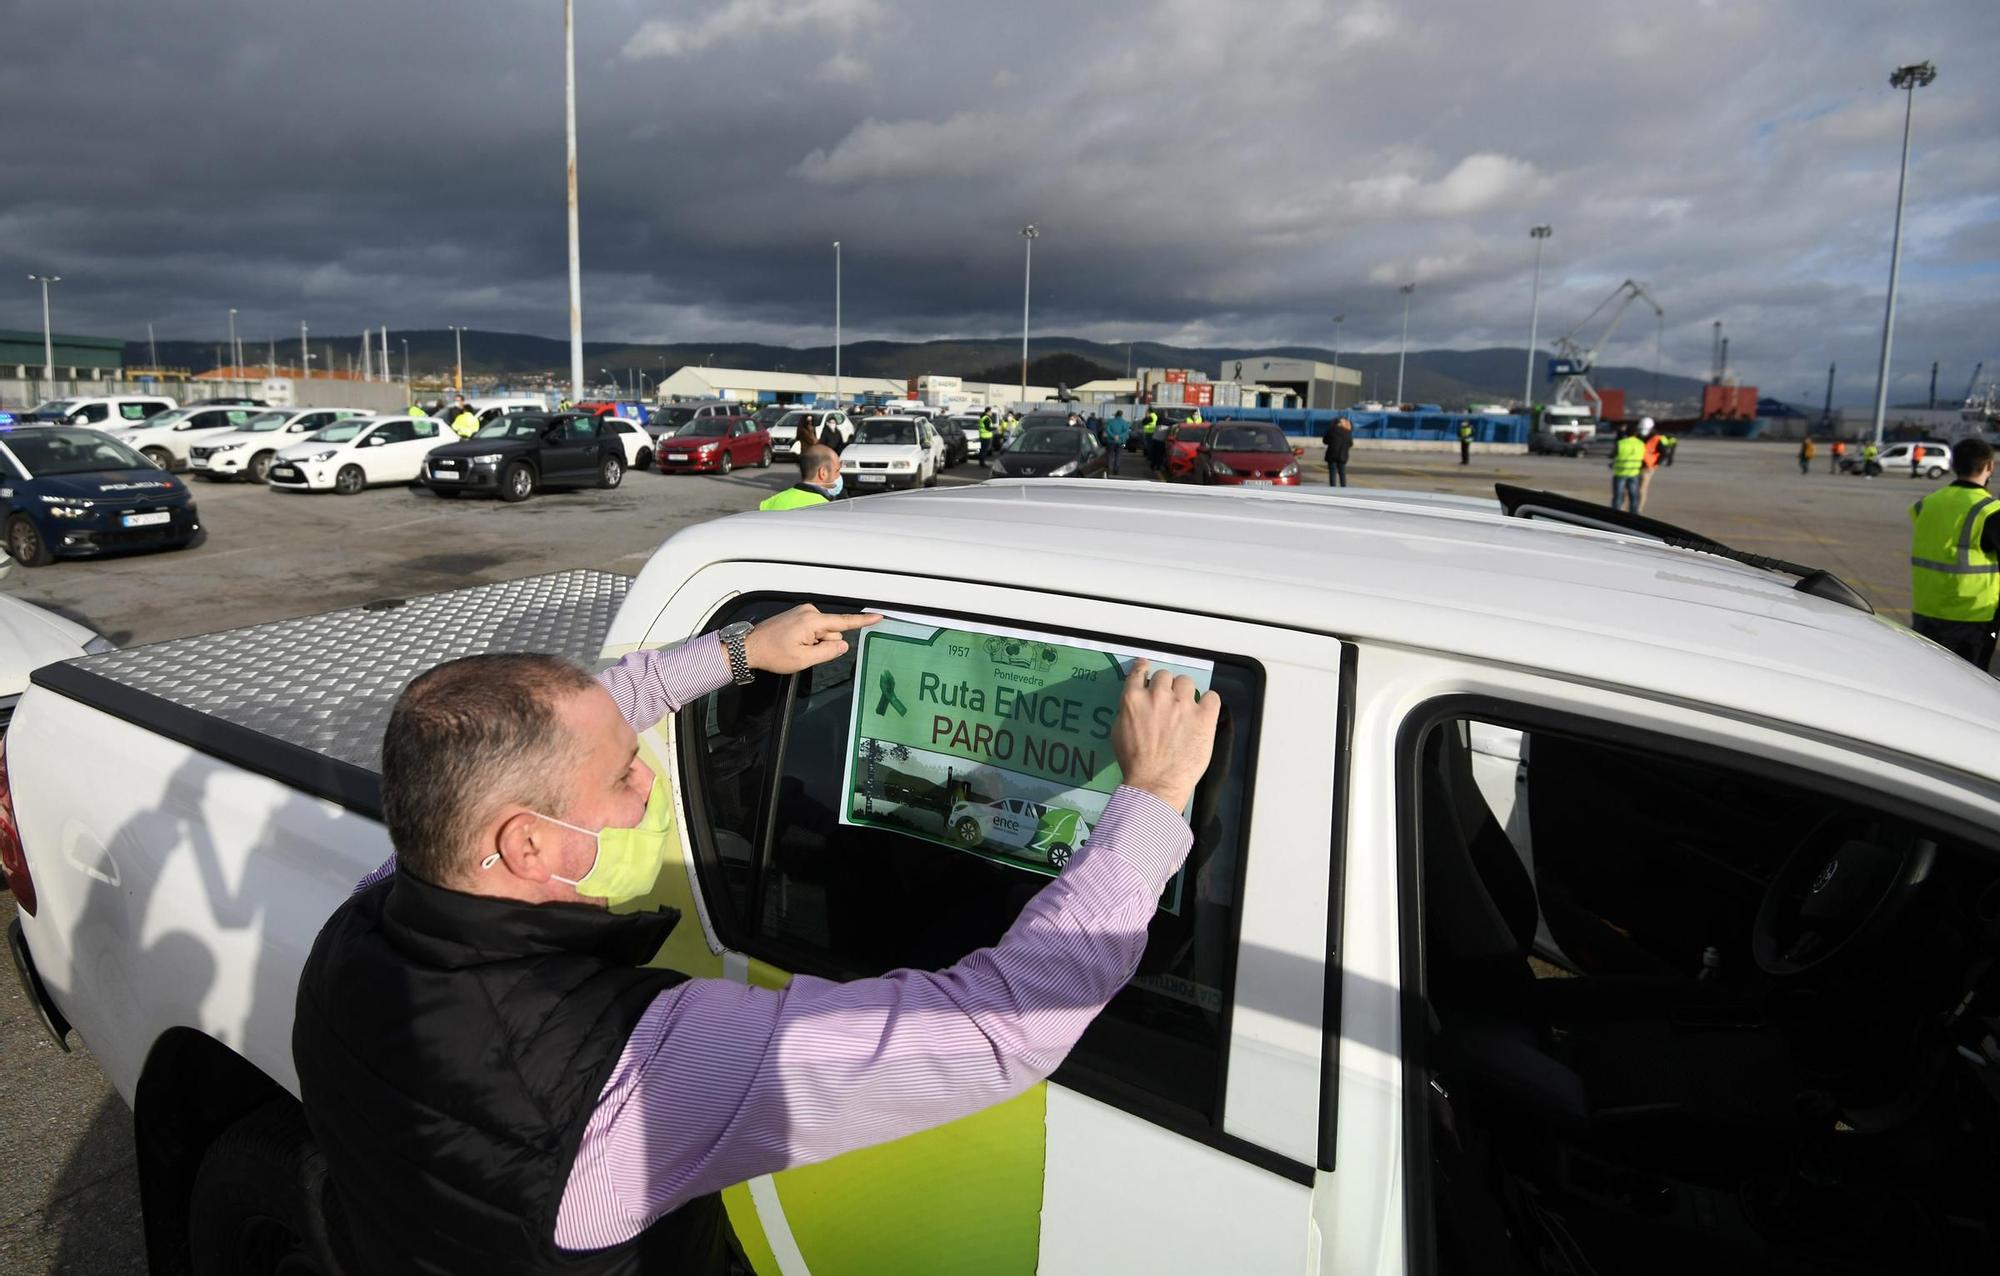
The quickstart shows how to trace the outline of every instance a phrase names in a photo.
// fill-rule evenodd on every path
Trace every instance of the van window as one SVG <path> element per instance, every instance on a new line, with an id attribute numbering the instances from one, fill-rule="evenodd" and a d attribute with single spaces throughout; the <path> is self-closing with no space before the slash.
<path id="1" fill-rule="evenodd" d="M 95 424 L 107 420 L 110 414 L 110 404 L 101 401 L 85 404 L 72 418 L 72 422 Z"/>
<path id="2" fill-rule="evenodd" d="M 787 970 L 836 979 L 873 976 L 898 968 L 939 969 L 997 941 L 1048 877 L 886 830 L 840 824 L 846 747 L 852 712 L 854 652 L 831 664 L 788 678 L 761 677 L 746 687 L 728 687 L 685 708 L 677 722 L 697 866 L 715 925 L 727 944 Z M 1203 652 L 1217 662 L 1212 684 L 1222 693 L 1224 707 L 1215 760 L 1194 801 L 1195 844 L 1183 872 L 1163 895 L 1137 975 L 1090 1028 L 1057 1076 L 1066 1083 L 1149 1118 L 1219 1129 L 1225 1035 L 1234 976 L 1237 905 L 1262 675 L 1249 663 Z M 712 623 L 768 618 L 799 600 L 766 597 L 741 603 Z M 814 599 L 824 609 L 855 611 L 861 604 Z M 1157 649 L 1161 641 L 1140 634 L 1132 642 Z"/>
<path id="3" fill-rule="evenodd" d="M 162 405 L 140 402 L 124 402 L 119 405 L 119 413 L 122 420 L 129 421 L 140 421 L 161 410 Z"/>
<path id="4" fill-rule="evenodd" d="M 1496 707 L 1434 721 L 1401 766 L 1417 844 L 1402 891 L 1422 908 L 1405 928 L 1405 972 L 1421 972 L 1423 1012 L 1404 1018 L 1405 1046 L 1427 1073 L 1411 1087 L 1413 1128 L 1429 1147 L 1416 1161 L 1419 1273 L 1546 1270 L 1552 1254 L 1571 1272 L 1991 1270 L 2000 1258 L 2000 1200 L 1970 1183 L 1991 1183 L 1990 1149 L 2000 1142 L 2000 1107 L 1990 1080 L 2000 1016 L 1984 1005 L 2000 940 L 2000 856 L 1964 835 L 1929 826 L 1925 810 L 1768 763 L 1555 715 Z"/>

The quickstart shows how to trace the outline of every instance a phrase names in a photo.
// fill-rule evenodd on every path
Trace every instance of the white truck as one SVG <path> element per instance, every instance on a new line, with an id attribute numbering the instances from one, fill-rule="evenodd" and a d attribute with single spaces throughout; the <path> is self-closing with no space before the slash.
<path id="1" fill-rule="evenodd" d="M 156 1273 L 258 1239 L 310 1271 L 324 1188 L 292 1096 L 294 984 L 320 924 L 390 849 L 378 816 L 377 739 L 398 687 L 435 660 L 481 650 L 538 648 L 602 661 L 810 601 L 941 617 L 1209 662 L 1224 707 L 1215 759 L 1193 802 L 1194 849 L 1135 976 L 1049 1082 L 964 1122 L 725 1192 L 729 1221 L 759 1274 L 934 1269 L 992 1273 L 1962 1272 L 2000 1264 L 2000 687 L 1817 572 L 1745 561 L 1673 529 L 1552 526 L 1561 498 L 1502 492 L 1507 514 L 1323 494 L 1082 482 L 994 483 L 717 520 L 676 534 L 635 579 L 579 571 L 140 647 L 38 670 L 0 753 L 0 858 L 19 904 L 9 939 L 26 988 L 59 1039 L 78 1031 L 133 1111 L 149 1253 Z M 672 781 L 682 834 L 653 898 L 686 918 L 655 960 L 693 975 L 780 985 L 795 971 L 837 978 L 944 964 L 998 937 L 1038 881 L 1024 868 L 839 817 L 855 692 L 852 654 L 818 671 L 722 689 L 640 736 L 646 759 Z"/>

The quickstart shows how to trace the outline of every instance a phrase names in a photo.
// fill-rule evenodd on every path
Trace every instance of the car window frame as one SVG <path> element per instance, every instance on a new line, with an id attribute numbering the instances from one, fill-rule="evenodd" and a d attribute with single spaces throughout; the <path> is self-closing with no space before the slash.
<path id="1" fill-rule="evenodd" d="M 1229 664 L 1250 682 L 1252 710 L 1235 728 L 1243 734 L 1245 752 L 1231 884 L 1232 914 L 1227 921 L 1228 968 L 1222 980 L 1215 1044 L 1214 1083 L 1206 1114 L 1194 1111 L 1073 1053 L 1049 1080 L 1154 1125 L 1308 1186 L 1314 1167 L 1228 1131 L 1228 1101 L 1238 987 L 1244 975 L 1242 934 L 1256 804 L 1255 799 L 1269 696 L 1269 674 L 1260 657 L 1244 653 L 1200 650 L 1180 644 L 1063 625 L 1048 630 L 1065 636 L 1203 658 Z M 833 965 L 820 953 L 746 933 L 735 914 L 708 812 L 707 696 L 692 700 L 673 716 L 672 761 L 685 807 L 689 865 L 703 916 L 716 942 L 731 951 L 791 973 L 841 980 L 867 974 Z M 876 598 L 866 602 L 808 591 L 757 588 L 717 601 L 695 632 L 707 632 L 764 604 L 782 608 L 809 600 L 825 611 L 896 610 L 905 605 Z M 788 675 L 765 760 L 766 787 L 759 797 L 756 855 L 767 856 L 785 748 L 803 674 Z M 938 619 L 993 624 L 994 618 L 922 602 L 912 609 Z M 1342 876 L 1337 839 L 1327 902 L 1329 925 L 1338 925 Z M 1321 1024 L 1321 1067 L 1331 1066 L 1339 1031 L 1336 1001 L 1335 1015 Z M 1325 970 L 1328 999 L 1336 998 L 1340 965 L 1330 955 Z M 1330 1096 L 1322 1080 L 1319 1120 L 1330 1123 Z M 1351 661 L 1353 644 L 1335 639 Z M 1149 607 L 1148 612 L 1162 618 L 1172 613 Z M 1335 836 L 1341 835 L 1340 813 L 1336 811 Z"/>

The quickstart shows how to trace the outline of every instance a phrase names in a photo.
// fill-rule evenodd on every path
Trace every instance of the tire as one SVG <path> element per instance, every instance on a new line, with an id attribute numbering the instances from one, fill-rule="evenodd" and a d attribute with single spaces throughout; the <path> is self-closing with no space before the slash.
<path id="1" fill-rule="evenodd" d="M 634 468 L 643 470 L 649 468 L 653 465 L 654 457 L 653 451 L 649 448 L 642 448 L 637 455 Z"/>
<path id="2" fill-rule="evenodd" d="M 718 464 L 718 473 L 723 476 L 729 475 L 734 469 L 733 453 L 724 450 Z"/>
<path id="3" fill-rule="evenodd" d="M 169 472 L 173 471 L 173 462 L 171 454 L 165 449 L 157 447 L 149 447 L 142 450 L 141 455 L 162 470 Z"/>
<path id="4" fill-rule="evenodd" d="M 274 452 L 264 451 L 253 456 L 246 465 L 245 474 L 253 481 L 260 484 L 267 482 L 269 470 L 274 460 Z"/>
<path id="5" fill-rule="evenodd" d="M 334 491 L 340 495 L 355 495 L 364 490 L 367 484 L 365 473 L 359 465 L 350 464 L 342 467 L 335 476 Z"/>
<path id="6" fill-rule="evenodd" d="M 16 515 L 7 526 L 7 551 L 15 561 L 28 568 L 46 566 L 54 561 L 54 556 L 34 524 L 26 516 Z"/>
<path id="7" fill-rule="evenodd" d="M 977 846 L 983 841 L 983 834 L 978 821 L 971 816 L 960 818 L 953 826 L 952 831 L 955 837 L 962 846 L 972 847 Z"/>
<path id="8" fill-rule="evenodd" d="M 619 457 L 607 457 L 600 463 L 598 486 L 602 489 L 615 489 L 621 484 L 624 473 L 624 463 Z"/>
<path id="9" fill-rule="evenodd" d="M 922 486 L 927 487 L 935 487 L 938 483 L 938 471 L 937 466 L 933 465 L 927 477 L 923 479 Z"/>
<path id="10" fill-rule="evenodd" d="M 1065 843 L 1055 843 L 1048 850 L 1048 861 L 1051 866 L 1059 870 L 1064 868 L 1071 853 L 1071 847 Z"/>
<path id="11" fill-rule="evenodd" d="M 511 464 L 503 474 L 499 489 L 500 500 L 511 503 L 525 501 L 534 491 L 534 476 L 532 468 L 525 463 L 517 461 Z"/>
<path id="12" fill-rule="evenodd" d="M 1942 477 L 1947 471 L 1942 467 L 1931 467 L 1926 469 L 1925 474 L 1925 478 L 1931 480 L 1935 480 Z"/>
<path id="13" fill-rule="evenodd" d="M 256 1110 L 223 1132 L 207 1151 L 194 1178 L 189 1205 L 188 1228 L 193 1270 L 212 1276 L 341 1276 L 342 1268 L 334 1258 L 327 1219 L 331 1193 L 327 1167 L 296 1106 L 286 1099 Z"/>
<path id="14" fill-rule="evenodd" d="M 759 468 L 768 468 L 771 466 L 773 457 L 773 450 L 771 446 L 767 444 L 758 463 Z"/>

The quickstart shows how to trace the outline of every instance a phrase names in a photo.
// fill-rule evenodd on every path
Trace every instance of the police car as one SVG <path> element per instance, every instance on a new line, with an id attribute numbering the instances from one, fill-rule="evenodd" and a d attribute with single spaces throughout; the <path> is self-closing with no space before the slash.
<path id="1" fill-rule="evenodd" d="M 96 428 L 76 426 L 18 425 L 0 428 L 0 528 L 10 557 L 27 567 L 45 566 L 60 557 L 87 557 L 121 550 L 188 547 L 204 537 L 196 506 L 184 484 L 114 436 Z"/>
<path id="2" fill-rule="evenodd" d="M 1090 826 L 1077 811 L 1016 798 L 1007 798 L 991 803 L 960 801 L 954 805 L 946 825 L 953 839 L 966 848 L 988 849 L 1013 857 L 1060 868 L 1066 863 L 1071 853 L 1087 840 Z"/>

